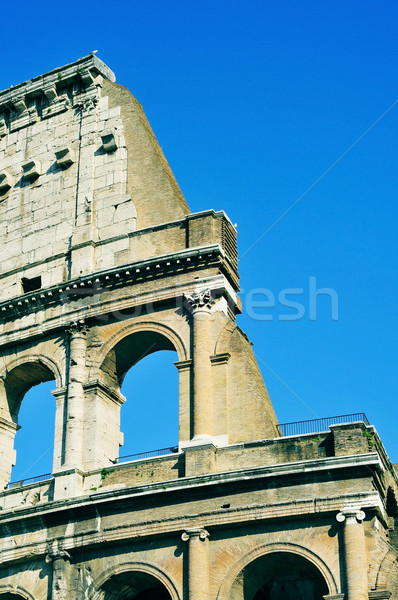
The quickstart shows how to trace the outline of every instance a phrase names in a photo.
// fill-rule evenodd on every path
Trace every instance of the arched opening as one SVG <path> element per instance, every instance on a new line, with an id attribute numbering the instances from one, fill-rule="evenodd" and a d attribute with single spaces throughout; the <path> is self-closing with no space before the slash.
<path id="1" fill-rule="evenodd" d="M 121 430 L 124 434 L 124 444 L 120 452 L 121 457 L 156 449 L 177 446 L 178 442 L 179 412 L 179 394 L 178 373 L 174 363 L 178 358 L 176 350 L 170 339 L 157 331 L 144 329 L 128 335 L 120 340 L 108 353 L 101 367 L 102 378 L 112 389 L 121 390 L 127 401 L 121 406 Z"/>
<path id="2" fill-rule="evenodd" d="M 329 593 L 328 587 L 322 574 L 314 564 L 305 558 L 297 554 L 288 552 L 276 552 L 263 555 L 248 564 L 239 575 L 233 587 L 231 598 L 240 598 L 244 600 L 323 600 L 324 595 Z"/>
<path id="3" fill-rule="evenodd" d="M 172 600 L 172 596 L 166 588 L 163 583 L 151 574 L 135 571 L 127 571 L 110 577 L 100 588 L 103 593 L 102 600 Z"/>
<path id="4" fill-rule="evenodd" d="M 386 511 L 388 516 L 392 517 L 397 518 L 398 514 L 398 506 L 396 497 L 391 487 L 389 487 L 387 491 L 386 502 Z"/>
<path id="5" fill-rule="evenodd" d="M 53 466 L 54 432 L 55 422 L 55 411 L 56 407 L 54 398 L 51 392 L 55 387 L 55 380 L 33 386 L 23 397 L 18 415 L 18 430 L 15 435 L 14 446 L 16 453 L 16 461 L 11 473 L 11 482 L 28 479 L 34 476 L 51 473 Z"/>
<path id="6" fill-rule="evenodd" d="M 9 481 L 18 481 L 53 471 L 52 470 L 55 412 L 55 401 L 50 392 L 55 386 L 55 375 L 51 368 L 41 360 L 37 359 L 22 363 L 9 370 L 4 379 L 4 389 L 5 395 L 1 401 L 1 412 L 4 419 L 0 444 L 0 476 L 6 485 Z M 15 465 L 11 472 L 14 461 Z"/>
<path id="7" fill-rule="evenodd" d="M 178 359 L 175 352 L 167 352 L 157 352 L 144 358 L 130 369 L 124 379 L 121 390 L 127 401 L 121 406 L 121 428 L 124 433 L 124 445 L 121 452 L 124 456 L 153 449 L 178 446 L 178 372 L 173 363 Z"/>
<path id="8" fill-rule="evenodd" d="M 27 598 L 27 596 L 23 595 L 23 596 L 19 594 L 11 592 L 8 592 L 4 593 L 0 593 L 0 600 L 26 600 Z"/>

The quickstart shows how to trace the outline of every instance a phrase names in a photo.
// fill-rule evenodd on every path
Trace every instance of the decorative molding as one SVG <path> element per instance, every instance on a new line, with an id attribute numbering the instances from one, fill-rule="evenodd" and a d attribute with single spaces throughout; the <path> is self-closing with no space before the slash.
<path id="1" fill-rule="evenodd" d="M 56 86 L 54 82 L 52 82 L 45 86 L 44 85 L 43 91 L 45 96 L 49 103 L 49 104 L 52 103 L 55 98 L 57 98 L 57 93 Z"/>
<path id="2" fill-rule="evenodd" d="M 15 112 L 16 113 L 21 113 L 27 111 L 27 107 L 25 102 L 25 98 L 23 97 L 18 97 L 20 98 L 15 98 L 12 102 Z"/>
<path id="3" fill-rule="evenodd" d="M 365 518 L 365 513 L 363 510 L 356 508 L 348 508 L 344 509 L 336 515 L 336 520 L 341 523 L 347 520 L 347 523 L 362 522 Z"/>
<path id="4" fill-rule="evenodd" d="M 212 364 L 227 364 L 232 354 L 228 353 L 219 353 L 221 354 L 217 354 L 210 356 L 210 360 Z"/>
<path id="5" fill-rule="evenodd" d="M 102 394 L 109 398 L 119 406 L 123 404 L 126 400 L 126 397 L 122 394 L 112 389 L 101 380 L 97 379 L 83 384 L 84 391 L 88 393 L 92 392 L 96 395 Z"/>
<path id="6" fill-rule="evenodd" d="M 65 111 L 71 107 L 71 103 L 67 95 L 62 95 L 62 96 L 55 98 L 48 106 L 43 108 L 41 118 L 45 119 L 50 117 L 61 113 Z"/>
<path id="7" fill-rule="evenodd" d="M 198 528 L 193 528 L 187 529 L 182 533 L 181 538 L 183 541 L 187 541 L 191 539 L 192 538 L 199 538 L 200 540 L 204 540 L 210 536 L 209 532 L 205 529 L 200 527 Z"/>
<path id="8" fill-rule="evenodd" d="M 190 370 L 192 366 L 193 362 L 193 360 L 192 359 L 188 359 L 186 360 L 182 360 L 174 362 L 175 365 L 179 372 L 181 372 L 185 370 Z"/>
<path id="9" fill-rule="evenodd" d="M 152 278 L 155 271 L 157 275 L 162 274 L 179 273 L 189 270 L 197 269 L 201 264 L 207 265 L 211 264 L 218 265 L 225 257 L 224 250 L 217 244 L 201 248 L 189 249 L 167 254 L 144 260 L 134 261 L 127 264 L 91 274 L 44 289 L 37 290 L 0 302 L 0 318 L 14 318 L 14 316 L 42 309 L 47 306 L 53 305 L 59 302 L 64 303 L 73 298 L 94 296 L 106 289 L 111 289 L 122 282 L 126 285 Z"/>
<path id="10" fill-rule="evenodd" d="M 73 99 L 73 106 L 82 107 L 83 111 L 91 111 L 98 103 L 98 89 L 102 84 L 103 77 L 115 82 L 115 77 L 112 71 L 99 59 L 92 54 L 75 62 L 0 92 L 0 137 L 28 126 L 41 119 L 45 119 L 65 111 L 72 106 L 69 96 Z"/>
<path id="11" fill-rule="evenodd" d="M 207 288 L 208 289 L 194 291 L 192 294 L 185 294 L 184 296 L 189 306 L 190 312 L 194 313 L 196 311 L 201 310 L 210 311 L 213 304 L 214 304 L 214 300 L 212 297 L 211 289 Z"/>
<path id="12" fill-rule="evenodd" d="M 79 319 L 81 320 L 71 322 L 69 325 L 67 325 L 65 329 L 67 334 L 71 337 L 82 337 L 86 336 L 89 331 L 89 328 L 85 323 L 84 319 Z"/>
<path id="13" fill-rule="evenodd" d="M 56 551 L 50 551 L 45 557 L 45 561 L 46 563 L 50 563 L 60 559 L 69 561 L 71 557 L 69 553 L 65 550 L 58 550 Z"/>

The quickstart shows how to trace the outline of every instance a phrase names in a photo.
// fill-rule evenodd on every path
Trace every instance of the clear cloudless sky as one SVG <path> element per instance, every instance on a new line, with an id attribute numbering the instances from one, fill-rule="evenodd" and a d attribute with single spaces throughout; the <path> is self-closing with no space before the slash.
<path id="1" fill-rule="evenodd" d="M 49 3 L 20 1 L 17 16 L 3 26 L 0 62 L 0 88 L 4 89 L 97 50 L 99 56 L 116 74 L 118 83 L 126 85 L 140 101 L 192 211 L 223 208 L 238 227 L 243 313 L 237 321 L 251 340 L 280 423 L 362 411 L 376 427 L 393 461 L 398 461 L 396 379 L 397 347 L 397 216 L 398 170 L 397 134 L 398 116 L 398 4 L 393 1 L 301 1 L 167 0 Z M 177 381 L 172 365 L 173 355 L 165 352 L 168 369 L 161 354 L 148 358 L 129 373 L 123 390 L 128 399 L 122 416 L 126 442 L 121 454 L 177 443 L 176 419 Z M 54 400 L 44 409 L 43 391 L 29 394 L 22 406 L 21 421 L 17 478 L 51 470 L 51 464 L 33 463 L 51 444 Z M 318 296 L 316 318 L 309 315 L 310 278 L 316 278 L 316 288 L 332 288 L 338 296 L 338 320 L 332 320 L 330 296 Z M 297 310 L 279 305 L 278 293 L 289 288 L 304 290 L 288 299 L 302 302 L 305 313 L 299 320 L 280 321 L 280 316 L 296 314 Z M 264 289 L 270 290 L 276 298 L 275 308 L 254 307 L 252 301 L 264 301 Z M 150 396 L 154 403 L 147 416 L 140 414 L 140 406 L 148 406 Z M 43 435 L 29 428 L 36 418 Z M 165 380 L 170 381 L 170 395 L 165 393 Z M 50 432 L 43 434 L 47 418 Z M 142 439 L 132 430 L 138 426 Z"/>

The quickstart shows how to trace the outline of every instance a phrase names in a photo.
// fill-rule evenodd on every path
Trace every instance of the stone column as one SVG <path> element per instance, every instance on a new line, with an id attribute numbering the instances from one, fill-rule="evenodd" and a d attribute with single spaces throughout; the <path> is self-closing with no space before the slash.
<path id="1" fill-rule="evenodd" d="M 209 600 L 209 533 L 203 528 L 192 528 L 185 531 L 182 535 L 182 540 L 188 542 L 188 594 L 189 600 Z"/>
<path id="2" fill-rule="evenodd" d="M 211 376 L 210 347 L 211 315 L 211 308 L 212 302 L 211 292 L 208 288 L 207 290 L 195 292 L 191 295 L 186 297 L 191 309 L 192 317 L 193 359 L 193 439 L 199 441 L 203 440 L 208 441 L 212 434 L 211 393 L 212 393 Z"/>
<path id="3" fill-rule="evenodd" d="M 343 524 L 343 549 L 345 564 L 346 588 L 346 600 L 368 600 L 368 568 L 366 550 L 365 534 L 362 521 L 365 517 L 365 513 L 361 510 L 355 509 L 345 509 L 336 516 L 337 521 Z"/>
<path id="4" fill-rule="evenodd" d="M 84 390 L 83 385 L 86 380 L 86 369 L 85 364 L 87 343 L 86 338 L 88 329 L 83 322 L 71 324 L 68 329 L 69 341 L 69 370 L 67 400 L 66 430 L 65 453 L 63 466 L 67 468 L 82 468 L 83 435 L 84 413 Z"/>
<path id="5" fill-rule="evenodd" d="M 54 551 L 48 553 L 45 559 L 47 563 L 52 563 L 52 567 L 51 600 L 64 600 L 70 597 L 72 591 L 71 584 L 72 577 L 71 576 L 73 567 L 70 563 L 70 556 L 65 550 Z"/>

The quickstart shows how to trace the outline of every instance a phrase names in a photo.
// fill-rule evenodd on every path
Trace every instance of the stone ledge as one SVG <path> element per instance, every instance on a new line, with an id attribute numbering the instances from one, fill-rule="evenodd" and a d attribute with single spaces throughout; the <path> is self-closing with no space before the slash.
<path id="1" fill-rule="evenodd" d="M 234 508 L 222 508 L 193 513 L 182 516 L 174 516 L 160 520 L 156 519 L 137 523 L 127 523 L 106 527 L 100 531 L 96 529 L 88 529 L 77 534 L 63 536 L 63 547 L 68 550 L 78 549 L 99 544 L 128 541 L 134 538 L 157 536 L 164 534 L 178 534 L 185 529 L 195 526 L 198 521 L 205 522 L 207 528 L 223 527 L 241 523 L 280 518 L 301 518 L 305 516 L 319 514 L 313 498 L 303 498 L 290 502 L 267 504 L 258 504 L 251 506 L 241 506 Z M 0 560 L 2 564 L 22 559 L 30 555 L 30 548 L 35 547 L 35 556 L 44 555 L 48 549 L 48 543 L 52 541 L 45 537 L 42 541 L 37 540 L 32 544 L 26 544 L 12 548 L 7 548 L 0 551 Z M 337 496 L 333 498 L 327 498 L 328 503 L 332 503 L 326 513 L 337 512 L 341 506 L 358 503 L 358 496 L 362 496 L 362 506 L 379 508 L 375 500 L 378 496 L 376 492 L 351 495 Z M 70 519 L 71 515 L 70 511 L 76 508 L 81 508 L 89 504 L 80 500 L 80 502 L 63 501 L 63 506 L 55 512 L 66 511 L 67 515 L 66 520 Z M 38 506 L 32 507 L 30 512 L 32 517 L 36 518 L 46 514 L 54 514 L 54 503 L 51 503 L 51 509 L 47 503 L 47 510 L 38 511 Z M 23 512 L 20 508 L 10 519 L 0 521 L 7 523 L 21 519 Z M 123 490 L 112 490 L 106 495 L 111 496 Z"/>
<path id="2" fill-rule="evenodd" d="M 381 468 L 381 462 L 377 453 L 371 453 L 364 455 L 353 455 L 345 457 L 334 457 L 291 463 L 284 463 L 270 466 L 250 468 L 240 470 L 186 477 L 179 479 L 141 485 L 117 491 L 107 492 L 101 491 L 89 495 L 70 498 L 66 500 L 49 502 L 45 507 L 36 506 L 34 510 L 25 509 L 27 517 L 48 512 L 57 512 L 93 503 L 110 502 L 155 494 L 188 490 L 193 488 L 218 486 L 224 483 L 238 483 L 243 481 L 284 477 L 307 472 L 319 472 L 340 469 L 377 468 Z M 380 504 L 377 500 L 378 496 L 377 492 L 366 492 L 355 495 L 355 505 L 368 506 L 369 499 L 371 499 L 371 506 L 375 506 L 380 510 Z M 328 499 L 325 507 L 328 512 L 332 510 L 340 511 L 343 504 L 339 504 L 337 508 L 332 508 L 330 503 L 332 499 Z M 0 523 L 13 517 L 4 511 L 0 516 Z M 78 471 L 68 469 L 54 473 L 54 476 L 67 474 Z M 320 513 L 321 499 L 317 499 L 316 504 Z M 19 519 L 24 510 L 18 509 Z M 89 473 L 78 472 L 86 477 Z M 346 501 L 343 506 L 348 506 Z M 313 504 L 314 499 L 310 499 Z"/>

